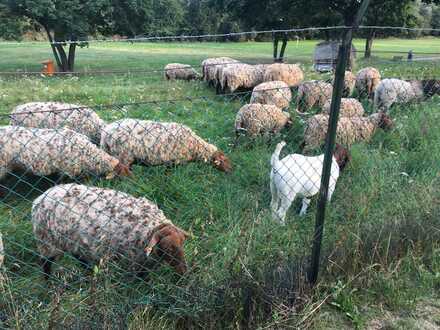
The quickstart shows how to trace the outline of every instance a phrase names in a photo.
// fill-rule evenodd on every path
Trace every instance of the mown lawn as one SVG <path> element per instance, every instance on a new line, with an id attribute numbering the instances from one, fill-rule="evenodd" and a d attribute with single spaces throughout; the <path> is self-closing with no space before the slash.
<path id="1" fill-rule="evenodd" d="M 292 112 L 294 125 L 271 139 L 263 138 L 252 141 L 242 138 L 238 147 L 233 148 L 235 115 L 240 106 L 248 102 L 249 94 L 238 97 L 219 96 L 202 82 L 166 82 L 158 71 L 168 62 L 186 62 L 197 67 L 205 57 L 229 56 L 255 63 L 271 61 L 272 43 L 98 43 L 78 51 L 77 70 L 133 70 L 130 74 L 87 75 L 46 78 L 31 75 L 15 77 L 0 75 L 0 114 L 8 114 L 15 105 L 30 101 L 55 100 L 90 105 L 141 102 L 137 105 L 113 106 L 96 109 L 103 118 L 109 121 L 127 117 L 180 122 L 192 127 L 198 134 L 223 149 L 233 161 L 235 171 L 228 176 L 204 164 L 190 164 L 171 168 L 135 166 L 133 178 L 108 181 L 101 178 L 89 178 L 82 183 L 109 187 L 154 200 L 172 221 L 194 235 L 185 246 L 191 272 L 180 279 L 165 266 L 157 269 L 147 282 L 131 276 L 114 264 L 101 265 L 90 275 L 74 261 L 66 257 L 60 262 L 49 285 L 43 281 L 38 265 L 38 257 L 29 220 L 31 200 L 61 178 L 40 179 L 15 173 L 1 183 L 0 230 L 4 235 L 6 252 L 5 279 L 0 286 L 0 326 L 35 328 L 62 321 L 67 327 L 130 328 L 171 327 L 237 328 L 241 325 L 291 327 L 298 324 L 327 328 L 334 322 L 340 322 L 337 327 L 364 327 L 378 310 L 410 311 L 420 297 L 434 295 L 439 287 L 440 192 L 439 185 L 440 143 L 438 97 L 420 104 L 394 108 L 391 113 L 396 125 L 391 132 L 378 131 L 371 143 L 356 144 L 351 151 L 353 160 L 339 180 L 334 198 L 329 206 L 323 247 L 324 263 L 319 291 L 312 292 L 305 287 L 299 270 L 308 260 L 314 223 L 315 206 L 313 201 L 307 217 L 299 218 L 294 207 L 289 211 L 287 226 L 281 227 L 270 219 L 269 160 L 276 143 L 283 139 L 289 142 L 284 153 L 297 151 L 303 135 L 303 121 Z M 39 62 L 51 56 L 49 47 L 44 44 L 1 44 L 0 71 L 39 70 Z M 359 58 L 357 68 L 368 64 L 379 67 L 385 77 L 439 76 L 437 62 L 399 63 L 390 61 L 393 54 L 381 53 L 366 64 Z M 374 42 L 377 50 L 428 52 L 440 51 L 440 41 L 436 39 L 407 40 L 387 39 Z M 311 56 L 316 41 L 301 41 L 298 46 L 292 41 L 287 52 L 289 62 L 301 62 L 308 80 L 319 76 L 311 70 Z M 324 301 L 322 314 L 314 308 Z M 356 40 L 357 49 L 362 49 L 363 41 Z M 368 101 L 363 99 L 368 111 L 373 111 Z M 7 117 L 0 117 L 1 124 L 8 124 Z"/>

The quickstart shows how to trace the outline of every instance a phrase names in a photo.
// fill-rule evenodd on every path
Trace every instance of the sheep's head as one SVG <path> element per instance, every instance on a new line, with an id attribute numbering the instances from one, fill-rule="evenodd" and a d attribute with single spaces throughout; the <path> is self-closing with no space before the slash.
<path id="1" fill-rule="evenodd" d="M 230 160 L 226 156 L 224 153 L 220 151 L 216 151 L 213 155 L 211 160 L 214 167 L 219 170 L 224 172 L 229 173 L 232 171 L 232 165 Z"/>
<path id="2" fill-rule="evenodd" d="M 337 143 L 336 144 L 335 149 L 333 155 L 338 165 L 340 170 L 342 171 L 345 167 L 350 160 L 351 162 L 351 157 L 350 152 L 346 148 L 341 145 Z"/>
<path id="3" fill-rule="evenodd" d="M 152 253 L 159 258 L 167 263 L 174 268 L 177 273 L 183 274 L 187 271 L 187 267 L 184 254 L 183 247 L 184 242 L 189 236 L 189 234 L 177 227 L 171 224 L 165 224 L 156 228 L 145 251 L 148 257 Z"/>
<path id="4" fill-rule="evenodd" d="M 114 170 L 117 175 L 120 176 L 132 176 L 132 173 L 129 166 L 124 164 L 120 162 L 119 162 L 117 166 L 116 166 Z"/>
<path id="5" fill-rule="evenodd" d="M 394 123 L 391 117 L 387 114 L 383 113 L 379 113 L 379 118 L 377 126 L 382 129 L 387 130 L 391 129 L 394 125 Z"/>
<path id="6" fill-rule="evenodd" d="M 424 95 L 428 97 L 432 97 L 434 95 L 440 95 L 440 80 L 422 80 L 422 84 L 423 90 Z"/>

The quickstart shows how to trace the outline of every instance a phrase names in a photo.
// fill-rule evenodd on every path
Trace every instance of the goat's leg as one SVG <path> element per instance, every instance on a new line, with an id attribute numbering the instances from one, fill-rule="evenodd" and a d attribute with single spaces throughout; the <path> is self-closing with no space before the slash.
<path id="1" fill-rule="evenodd" d="M 276 219 L 277 215 L 276 213 L 279 205 L 279 201 L 278 190 L 275 184 L 274 183 L 272 177 L 270 183 L 271 194 L 272 198 L 270 206 L 271 207 L 272 215 L 273 218 Z"/>
<path id="2" fill-rule="evenodd" d="M 287 212 L 291 205 L 294 198 L 289 198 L 289 196 L 285 196 L 283 194 L 280 198 L 281 202 L 280 201 L 280 205 L 277 211 L 278 221 L 279 221 L 283 224 L 285 224 L 285 220 Z"/>
<path id="3" fill-rule="evenodd" d="M 299 214 L 300 216 L 304 216 L 305 215 L 309 205 L 310 205 L 311 200 L 308 198 L 304 197 L 302 201 L 302 206 Z"/>

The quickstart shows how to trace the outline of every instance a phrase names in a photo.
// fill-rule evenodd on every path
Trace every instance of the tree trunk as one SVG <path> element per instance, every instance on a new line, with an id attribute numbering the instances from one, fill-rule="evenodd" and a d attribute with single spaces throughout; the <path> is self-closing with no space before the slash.
<path id="1" fill-rule="evenodd" d="M 74 70 L 75 58 L 76 52 L 76 48 L 77 44 L 75 43 L 71 43 L 69 47 L 68 62 L 68 71 L 73 72 Z"/>
<path id="2" fill-rule="evenodd" d="M 48 27 L 44 25 L 45 26 L 43 26 L 47 34 L 52 50 L 58 67 L 61 68 L 61 62 L 59 57 L 55 46 L 53 43 L 53 38 Z"/>
<path id="3" fill-rule="evenodd" d="M 59 57 L 61 61 L 61 66 L 59 66 L 59 70 L 62 72 L 68 72 L 69 70 L 68 59 L 66 53 L 62 44 L 56 44 L 55 47 L 58 53 Z"/>
<path id="4" fill-rule="evenodd" d="M 365 52 L 364 57 L 366 58 L 370 58 L 371 56 L 373 42 L 375 35 L 375 31 L 371 31 L 367 37 L 366 41 Z"/>

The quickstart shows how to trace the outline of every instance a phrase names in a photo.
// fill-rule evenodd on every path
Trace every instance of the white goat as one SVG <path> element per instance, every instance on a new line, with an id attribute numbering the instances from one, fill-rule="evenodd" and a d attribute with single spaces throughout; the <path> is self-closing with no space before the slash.
<path id="1" fill-rule="evenodd" d="M 292 154 L 287 156 L 280 160 L 279 155 L 286 142 L 283 141 L 278 144 L 272 156 L 271 161 L 272 168 L 270 176 L 270 185 L 272 197 L 271 205 L 272 215 L 274 219 L 284 224 L 287 211 L 298 194 L 303 197 L 300 215 L 304 215 L 310 203 L 310 198 L 318 193 L 320 189 L 322 169 L 323 169 L 324 155 L 310 157 L 299 154 Z M 333 156 L 328 194 L 328 201 L 330 201 L 336 185 L 340 172 L 345 166 L 350 159 L 348 151 L 340 145 L 337 145 Z"/>

